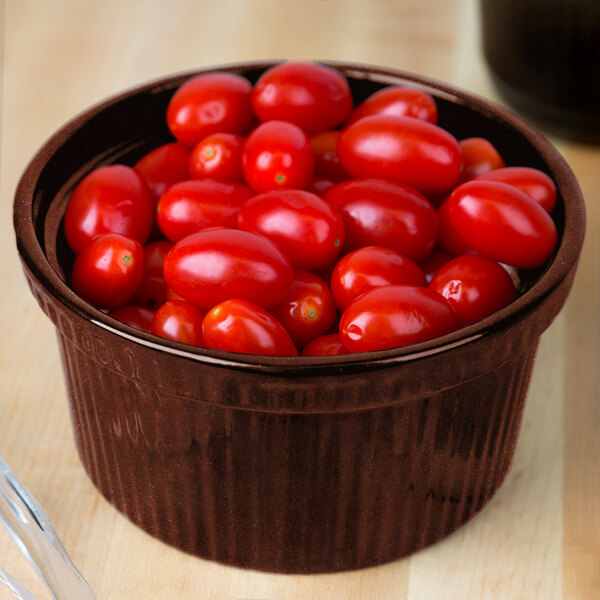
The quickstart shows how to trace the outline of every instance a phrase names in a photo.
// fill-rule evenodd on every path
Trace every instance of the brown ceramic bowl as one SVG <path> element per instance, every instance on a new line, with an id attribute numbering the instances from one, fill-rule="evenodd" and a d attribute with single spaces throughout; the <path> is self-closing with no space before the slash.
<path id="1" fill-rule="evenodd" d="M 75 295 L 66 282 L 73 258 L 64 238 L 62 219 L 72 187 L 93 167 L 112 162 L 132 163 L 148 150 L 171 139 L 165 124 L 165 108 L 176 87 L 197 72 L 180 74 L 134 88 L 85 111 L 54 134 L 32 159 L 17 189 L 14 211 L 18 248 L 31 290 L 57 329 L 77 447 L 84 466 L 97 488 L 113 505 L 150 534 L 188 552 L 223 563 L 267 571 L 309 573 L 354 569 L 391 561 L 440 540 L 472 518 L 493 496 L 510 470 L 539 337 L 561 309 L 571 287 L 585 231 L 584 201 L 572 172 L 553 146 L 541 135 L 505 109 L 465 91 L 415 75 L 385 68 L 335 63 L 348 78 L 357 102 L 387 83 L 421 86 L 437 98 L 440 124 L 458 137 L 481 136 L 489 138 L 509 163 L 540 168 L 553 176 L 560 194 L 553 215 L 560 235 L 556 253 L 544 268 L 521 273 L 525 290 L 515 302 L 480 322 L 433 340 L 393 350 L 322 358 L 294 358 L 249 356 L 196 348 L 144 334 L 110 318 Z M 245 63 L 218 68 L 244 74 L 253 82 L 270 63 Z"/>

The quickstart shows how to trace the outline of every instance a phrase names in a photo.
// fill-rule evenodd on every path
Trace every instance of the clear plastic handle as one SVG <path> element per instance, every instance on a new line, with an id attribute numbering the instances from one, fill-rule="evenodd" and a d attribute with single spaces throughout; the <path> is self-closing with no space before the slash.
<path id="1" fill-rule="evenodd" d="M 88 584 L 73 563 L 41 507 L 0 456 L 0 518 L 12 536 L 20 550 L 36 570 L 56 600 L 95 600 L 95 595 Z M 22 596 L 27 599 L 33 597 L 29 594 Z"/>

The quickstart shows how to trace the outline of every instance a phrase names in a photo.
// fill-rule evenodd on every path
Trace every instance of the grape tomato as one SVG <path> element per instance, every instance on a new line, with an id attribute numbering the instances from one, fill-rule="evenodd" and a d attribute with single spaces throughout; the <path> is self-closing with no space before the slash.
<path id="1" fill-rule="evenodd" d="M 253 119 L 251 103 L 252 86 L 246 78 L 236 74 L 224 72 L 216 72 L 196 76 L 183 83 L 175 92 L 168 105 L 166 116 L 167 125 L 174 136 L 185 145 L 192 147 L 208 135 L 220 132 L 240 134 L 246 131 Z"/>
<path id="2" fill-rule="evenodd" d="M 496 181 L 507 183 L 516 187 L 534 199 L 546 212 L 551 213 L 556 202 L 556 186 L 550 177 L 540 170 L 528 167 L 505 167 L 489 171 L 476 177 L 477 180 Z"/>
<path id="3" fill-rule="evenodd" d="M 337 315 L 336 306 L 331 292 L 325 281 L 313 273 L 296 268 L 291 289 L 283 301 L 274 307 L 270 311 L 286 329 L 296 345 L 300 349 L 314 339 L 329 332 L 334 324 Z"/>
<path id="4" fill-rule="evenodd" d="M 454 190 L 448 200 L 448 217 L 452 226 L 469 247 L 484 256 L 519 268 L 531 268 L 539 266 L 549 258 L 555 247 L 557 239 L 556 227 L 547 212 L 531 197 L 512 185 L 503 182 L 472 180 L 461 185 Z"/>
<path id="5" fill-rule="evenodd" d="M 167 301 L 158 308 L 151 323 L 151 333 L 158 336 L 177 341 L 197 346 L 204 346 L 202 330 L 202 325 L 204 317 L 204 312 L 194 305 L 188 302 L 180 300 L 174 300 L 172 301 Z"/>
<path id="6" fill-rule="evenodd" d="M 409 185 L 426 194 L 446 192 L 458 183 L 462 167 L 462 152 L 459 144 L 454 136 L 442 128 L 423 120 L 405 116 L 373 115 L 358 120 L 343 130 L 338 142 L 337 151 L 342 166 L 354 177 L 372 177 L 392 180 Z"/>
<path id="7" fill-rule="evenodd" d="M 438 233 L 438 219 L 436 211 L 428 200 L 418 191 L 410 186 L 382 179 L 364 178 L 344 181 L 333 188 L 326 194 L 326 199 L 334 205 L 341 214 L 344 222 L 346 239 L 345 250 L 349 251 L 365 246 L 375 245 L 390 248 L 405 255 L 416 262 L 424 259 L 434 248 Z"/>
<path id="8" fill-rule="evenodd" d="M 449 302 L 439 293 L 428 288 L 405 285 L 388 285 L 375 288 L 361 295 L 348 306 L 341 317 L 339 332 L 343 344 L 353 352 L 363 352 L 388 349 L 424 341 L 453 331 L 459 327 L 459 321 Z"/>
<path id="9" fill-rule="evenodd" d="M 446 298 L 452 306 L 463 325 L 467 325 L 480 320 L 505 306 L 515 298 L 516 292 L 511 277 L 503 267 L 495 261 L 476 255 L 465 255 L 454 258 L 439 268 L 429 284 L 429 288 L 436 291 Z"/>
<path id="10" fill-rule="evenodd" d="M 308 137 L 298 126 L 289 122 L 272 120 L 260 125 L 247 137 L 242 154 L 242 166 L 245 179 L 249 186 L 258 192 L 262 192 L 277 189 L 302 189 L 312 180 L 315 160 Z"/>
<path id="11" fill-rule="evenodd" d="M 350 114 L 353 104 L 350 88 L 346 78 L 337 70 L 317 63 L 296 61 L 283 63 L 273 67 L 262 74 L 256 83 L 252 95 L 252 106 L 256 114 L 261 121 L 279 120 L 293 123 L 310 134 L 333 128 L 342 123 Z"/>
<path id="12" fill-rule="evenodd" d="M 241 207 L 254 193 L 249 187 L 241 183 L 208 179 L 196 179 L 180 182 L 170 187 L 160 198 L 157 209 L 157 223 L 164 236 L 174 243 L 191 234 L 210 227 L 235 227 L 237 223 L 237 217 Z"/>
<path id="13" fill-rule="evenodd" d="M 239 353 L 284 356 L 298 356 L 297 350 L 289 334 L 275 317 L 261 307 L 247 300 L 234 298 L 223 302 L 212 308 L 205 316 L 202 327 L 205 346 L 213 349 Z"/>
<path id="14" fill-rule="evenodd" d="M 422 89 L 406 86 L 388 86 L 372 94 L 355 108 L 346 124 L 349 125 L 362 118 L 373 115 L 407 116 L 423 120 L 433 124 L 437 123 L 438 112 L 436 103 L 433 97 Z"/>
<path id="15" fill-rule="evenodd" d="M 83 178 L 74 190 L 69 200 L 65 214 L 64 223 L 65 235 L 70 246 L 76 254 L 98 235 L 110 233 L 118 233 L 137 240 L 142 244 L 146 242 L 151 232 L 154 216 L 154 207 L 148 186 L 142 176 L 130 166 L 116 164 L 97 168 Z"/>
<path id="16" fill-rule="evenodd" d="M 294 266 L 303 269 L 316 269 L 324 267 L 334 261 L 339 253 L 344 242 L 344 222 L 338 211 L 329 203 L 315 195 L 303 190 L 279 190 L 257 195 L 250 199 L 241 207 L 238 217 L 238 225 L 240 229 L 254 232 L 262 235 L 274 242 L 286 255 Z"/>
<path id="17" fill-rule="evenodd" d="M 293 273 L 290 261 L 276 245 L 266 238 L 255 233 L 234 229 L 214 229 L 192 234 L 177 242 L 165 257 L 164 266 L 165 281 L 170 288 L 184 299 L 206 310 L 222 301 L 234 298 L 245 299 L 269 309 L 284 299 L 291 289 Z"/>

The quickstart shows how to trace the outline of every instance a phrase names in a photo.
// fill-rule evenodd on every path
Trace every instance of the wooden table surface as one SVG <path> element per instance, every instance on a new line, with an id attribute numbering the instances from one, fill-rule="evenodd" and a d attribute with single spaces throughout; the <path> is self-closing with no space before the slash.
<path id="1" fill-rule="evenodd" d="M 575 171 L 587 199 L 588 232 L 574 288 L 564 310 L 542 337 L 516 457 L 510 476 L 493 501 L 472 522 L 442 542 L 411 557 L 383 566 L 350 573 L 314 576 L 272 575 L 230 568 L 188 556 L 151 538 L 124 518 L 97 493 L 80 465 L 72 438 L 54 329 L 27 289 L 16 252 L 12 224 L 12 199 L 17 180 L 32 155 L 50 134 L 72 116 L 102 98 L 138 83 L 177 71 L 243 59 L 278 58 L 335 59 L 384 65 L 427 74 L 496 99 L 479 48 L 476 0 L 280 0 L 158 1 L 6 0 L 0 4 L 2 87 L 0 262 L 1 307 L 0 378 L 0 452 L 42 504 L 71 555 L 102 600 L 202 599 L 307 600 L 600 599 L 600 265 L 600 148 L 552 139 Z M 1 527 L 0 564 L 19 578 L 40 598 L 50 597 Z"/>

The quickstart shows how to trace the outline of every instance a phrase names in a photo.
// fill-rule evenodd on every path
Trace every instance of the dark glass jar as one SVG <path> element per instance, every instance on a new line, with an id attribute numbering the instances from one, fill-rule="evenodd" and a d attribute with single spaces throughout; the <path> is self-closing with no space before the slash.
<path id="1" fill-rule="evenodd" d="M 600 143 L 600 0 L 480 0 L 483 50 L 495 84 L 503 98 L 526 118 L 548 132 L 581 141 Z"/>

